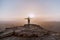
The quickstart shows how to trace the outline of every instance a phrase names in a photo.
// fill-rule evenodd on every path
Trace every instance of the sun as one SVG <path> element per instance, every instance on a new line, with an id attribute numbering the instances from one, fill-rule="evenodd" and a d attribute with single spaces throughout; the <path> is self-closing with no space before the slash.
<path id="1" fill-rule="evenodd" d="M 28 17 L 33 18 L 36 16 L 32 13 L 30 13 L 29 12 Z"/>

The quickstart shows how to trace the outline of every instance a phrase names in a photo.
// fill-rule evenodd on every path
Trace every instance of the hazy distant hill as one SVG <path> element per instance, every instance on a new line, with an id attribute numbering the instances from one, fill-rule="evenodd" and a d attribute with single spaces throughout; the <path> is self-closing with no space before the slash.
<path id="1" fill-rule="evenodd" d="M 48 22 L 35 22 L 35 23 L 40 25 L 46 29 L 54 31 L 60 32 L 59 29 L 60 31 L 60 22 L 52 21 Z M 0 28 L 3 27 L 1 28 L 5 27 L 3 28 L 8 27 L 13 27 L 23 25 L 25 24 L 23 22 L 11 21 L 0 21 Z"/>
<path id="2" fill-rule="evenodd" d="M 45 29 L 52 30 L 58 32 L 60 32 L 59 29 L 60 31 L 60 22 L 40 22 L 40 25 L 42 25 L 42 27 L 47 28 Z"/>

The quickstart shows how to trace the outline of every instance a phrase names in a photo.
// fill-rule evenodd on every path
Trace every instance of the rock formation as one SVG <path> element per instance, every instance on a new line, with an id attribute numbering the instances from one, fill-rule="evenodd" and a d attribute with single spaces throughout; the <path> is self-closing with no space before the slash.
<path id="1" fill-rule="evenodd" d="M 25 24 L 24 26 L 15 27 L 11 28 L 6 28 L 6 30 L 2 32 L 0 32 L 0 40 L 11 40 L 9 39 L 16 40 L 21 40 L 19 39 L 24 40 L 58 40 L 58 38 L 60 38 L 60 37 L 56 36 L 57 35 L 52 35 L 55 33 L 47 30 L 46 30 L 40 26 L 35 24 L 30 24 L 30 26 L 27 25 L 29 24 Z"/>

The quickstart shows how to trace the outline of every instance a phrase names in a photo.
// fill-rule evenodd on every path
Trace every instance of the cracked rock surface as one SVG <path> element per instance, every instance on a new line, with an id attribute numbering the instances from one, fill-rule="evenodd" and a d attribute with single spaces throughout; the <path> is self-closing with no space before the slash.
<path id="1" fill-rule="evenodd" d="M 49 30 L 46 30 L 38 25 L 31 24 L 29 28 L 27 25 L 25 25 L 21 27 L 8 28 L 5 30 L 0 32 L 0 40 L 60 40 L 60 35 L 55 35 L 56 34 L 54 33 L 53 33 L 49 34 L 51 33 L 47 31 Z M 55 34 L 53 35 L 51 34 Z"/>

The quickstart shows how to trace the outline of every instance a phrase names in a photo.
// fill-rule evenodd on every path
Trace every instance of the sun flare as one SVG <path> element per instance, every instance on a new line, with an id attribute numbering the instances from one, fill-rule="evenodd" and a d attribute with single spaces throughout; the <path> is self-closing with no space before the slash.
<path id="1" fill-rule="evenodd" d="M 28 13 L 28 17 L 33 18 L 36 16 L 32 13 L 30 13 L 29 15 Z"/>

